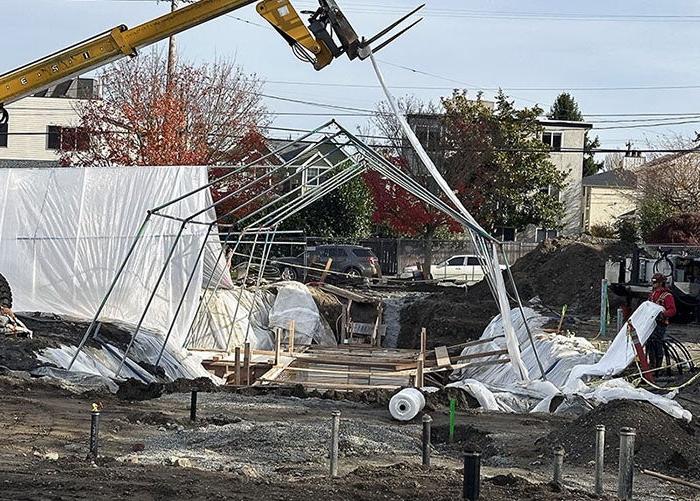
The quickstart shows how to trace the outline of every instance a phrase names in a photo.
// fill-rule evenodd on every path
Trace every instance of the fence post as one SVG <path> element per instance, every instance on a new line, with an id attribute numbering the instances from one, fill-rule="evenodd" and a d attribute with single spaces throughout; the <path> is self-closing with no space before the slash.
<path id="1" fill-rule="evenodd" d="M 618 484 L 618 499 L 622 501 L 631 501 L 633 498 L 633 490 L 634 446 L 636 433 L 635 429 L 625 427 L 620 430 L 620 446 L 619 461 Z"/>
<path id="2" fill-rule="evenodd" d="M 601 496 L 604 491 L 603 481 L 604 469 L 604 459 L 605 437 L 605 432 L 606 428 L 605 425 L 597 425 L 596 430 L 596 447 L 595 470 L 595 494 Z"/>

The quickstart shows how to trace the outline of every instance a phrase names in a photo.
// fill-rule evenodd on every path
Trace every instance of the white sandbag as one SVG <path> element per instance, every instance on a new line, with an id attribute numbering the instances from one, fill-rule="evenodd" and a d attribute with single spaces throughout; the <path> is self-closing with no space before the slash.
<path id="1" fill-rule="evenodd" d="M 578 381 L 585 376 L 596 376 L 609 377 L 621 373 L 634 359 L 636 355 L 634 346 L 627 333 L 627 326 L 625 325 L 616 336 L 606 353 L 597 363 L 589 365 L 580 365 L 572 369 L 565 384 L 566 391 L 572 391 L 578 387 Z M 630 321 L 634 327 L 642 345 L 647 341 L 656 326 L 656 319 L 663 308 L 657 304 L 647 301 L 640 305 L 630 317 Z"/>
<path id="2" fill-rule="evenodd" d="M 406 388 L 392 397 L 389 403 L 389 411 L 393 418 L 400 421 L 410 421 L 416 417 L 423 409 L 425 405 L 425 399 L 422 393 L 418 390 L 414 388 Z"/>

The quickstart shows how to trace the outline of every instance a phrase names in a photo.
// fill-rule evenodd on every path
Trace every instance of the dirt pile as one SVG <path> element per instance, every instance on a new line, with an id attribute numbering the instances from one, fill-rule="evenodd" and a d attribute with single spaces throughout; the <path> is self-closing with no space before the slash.
<path id="1" fill-rule="evenodd" d="M 468 293 L 462 288 L 445 288 L 447 289 L 432 293 L 406 303 L 401 311 L 400 318 L 401 327 L 398 340 L 398 348 L 418 348 L 420 343 L 420 332 L 424 326 L 427 330 L 428 348 L 460 344 L 472 339 L 478 339 L 485 328 L 498 311 L 491 294 L 487 290 L 487 295 Z"/>
<path id="2" fill-rule="evenodd" d="M 635 464 L 640 467 L 673 474 L 687 475 L 696 479 L 700 477 L 700 441 L 695 428 L 691 425 L 671 417 L 647 402 L 617 400 L 600 406 L 537 442 L 544 454 L 551 454 L 550 448 L 560 443 L 566 451 L 566 461 L 576 464 L 586 464 L 595 459 L 595 442 L 596 426 L 602 424 L 606 426 L 606 441 L 605 460 L 607 465 L 617 465 L 619 450 L 619 432 L 622 427 L 636 428 L 635 451 Z"/>
<path id="3" fill-rule="evenodd" d="M 588 238 L 584 238 L 576 240 L 561 238 L 542 243 L 535 249 L 518 260 L 512 267 L 512 272 L 523 302 L 538 296 L 544 305 L 560 310 L 566 304 L 570 313 L 581 315 L 593 315 L 598 313 L 600 306 L 600 283 L 605 274 L 605 262 L 613 257 L 625 256 L 628 250 L 627 245 L 619 242 Z M 481 282 L 471 289 L 469 293 L 489 294 L 487 283 Z"/>

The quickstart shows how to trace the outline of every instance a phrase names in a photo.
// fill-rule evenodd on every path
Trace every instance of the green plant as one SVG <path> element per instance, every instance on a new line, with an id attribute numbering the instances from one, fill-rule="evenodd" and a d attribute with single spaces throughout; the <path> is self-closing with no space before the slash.
<path id="1" fill-rule="evenodd" d="M 601 238 L 613 239 L 617 237 L 616 232 L 612 225 L 608 224 L 596 224 L 591 226 L 589 230 L 590 235 L 594 237 Z"/>

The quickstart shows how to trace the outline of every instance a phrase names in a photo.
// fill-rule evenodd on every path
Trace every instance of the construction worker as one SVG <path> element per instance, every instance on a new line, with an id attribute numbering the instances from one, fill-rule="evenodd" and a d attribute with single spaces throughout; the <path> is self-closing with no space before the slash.
<path id="1" fill-rule="evenodd" d="M 652 290 L 648 300 L 663 307 L 664 309 L 657 318 L 657 322 L 656 327 L 646 344 L 647 356 L 651 369 L 657 369 L 663 365 L 666 330 L 669 323 L 669 319 L 676 315 L 676 307 L 674 298 L 671 292 L 666 286 L 667 280 L 665 275 L 661 273 L 655 273 L 652 278 Z"/>

